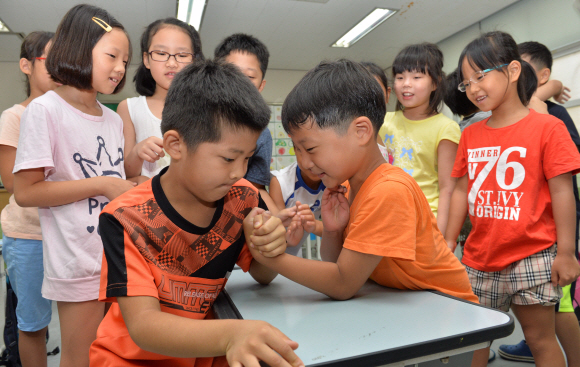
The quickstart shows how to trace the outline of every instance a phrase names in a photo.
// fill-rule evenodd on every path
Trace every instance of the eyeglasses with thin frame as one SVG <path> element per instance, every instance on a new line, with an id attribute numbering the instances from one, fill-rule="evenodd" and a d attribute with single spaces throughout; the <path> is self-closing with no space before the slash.
<path id="1" fill-rule="evenodd" d="M 148 53 L 153 61 L 165 62 L 169 60 L 169 58 L 173 56 L 177 63 L 190 63 L 194 60 L 194 55 L 190 53 L 184 52 L 173 54 L 169 54 L 168 52 L 153 50 Z"/>
<path id="2" fill-rule="evenodd" d="M 36 60 L 46 60 L 46 57 L 35 57 Z"/>
<path id="3" fill-rule="evenodd" d="M 467 83 L 463 82 L 459 83 L 458 87 L 458 91 L 465 92 L 467 87 L 472 83 L 476 84 L 482 81 L 484 78 L 487 72 L 489 72 L 503 67 L 509 65 L 507 64 L 501 64 L 503 65 L 495 66 L 495 67 L 480 71 L 475 72 L 469 79 Z"/>

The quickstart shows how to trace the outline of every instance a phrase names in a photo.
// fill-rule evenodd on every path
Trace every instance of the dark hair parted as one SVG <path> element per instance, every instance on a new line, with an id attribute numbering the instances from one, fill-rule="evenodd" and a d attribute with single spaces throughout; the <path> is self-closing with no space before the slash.
<path id="1" fill-rule="evenodd" d="M 443 54 L 439 48 L 434 44 L 430 43 L 421 43 L 407 46 L 398 53 L 393 63 L 392 70 L 393 77 L 404 72 L 419 72 L 430 76 L 435 89 L 430 95 L 429 100 L 428 115 L 435 114 L 441 110 L 446 88 L 444 71 L 442 71 L 444 60 Z M 405 107 L 397 100 L 396 109 L 401 110 Z"/>
<path id="2" fill-rule="evenodd" d="M 459 74 L 464 80 L 470 77 L 462 72 L 462 65 L 465 58 L 474 70 L 484 70 L 496 67 L 505 64 L 509 64 L 513 61 L 518 61 L 521 65 L 521 72 L 517 84 L 517 90 L 519 98 L 523 105 L 526 106 L 531 98 L 530 91 L 537 89 L 537 77 L 535 71 L 531 65 L 521 59 L 516 42 L 509 34 L 499 31 L 495 31 L 486 33 L 469 43 L 462 52 L 459 59 L 458 70 Z M 509 79 L 509 74 L 506 67 L 497 70 L 505 74 Z"/>
<path id="3" fill-rule="evenodd" d="M 333 128 L 339 134 L 345 133 L 353 120 L 358 117 L 365 116 L 372 122 L 376 135 L 384 121 L 386 110 L 385 100 L 382 89 L 372 74 L 359 63 L 343 59 L 332 62 L 324 61 L 306 74 L 287 96 L 282 108 L 282 123 L 286 132 L 290 133 L 294 129 L 299 128 L 311 118 L 320 129 Z"/>
<path id="4" fill-rule="evenodd" d="M 26 36 L 21 45 L 20 52 L 20 59 L 24 58 L 30 62 L 34 65 L 37 57 L 41 57 L 43 55 L 47 45 L 54 36 L 54 32 L 36 31 Z M 29 97 L 31 93 L 31 89 L 29 79 L 27 76 L 25 81 L 27 97 Z"/>
<path id="5" fill-rule="evenodd" d="M 214 52 L 214 57 L 217 59 L 225 58 L 232 52 L 238 52 L 252 54 L 256 56 L 260 64 L 260 68 L 262 73 L 262 78 L 264 78 L 268 67 L 269 57 L 269 53 L 267 47 L 259 40 L 253 36 L 241 33 L 237 33 L 225 38 L 216 48 Z"/>
<path id="6" fill-rule="evenodd" d="M 544 45 L 540 43 L 531 41 L 518 44 L 518 48 L 520 55 L 529 55 L 531 62 L 535 64 L 539 69 L 546 68 L 551 70 L 553 62 L 552 54 L 548 48 Z"/>
<path id="7" fill-rule="evenodd" d="M 387 91 L 389 87 L 389 82 L 387 77 L 383 69 L 381 68 L 376 64 L 372 62 L 361 62 L 361 65 L 367 69 L 375 78 L 378 78 L 385 89 L 385 91 Z M 387 97 L 386 95 L 385 98 Z"/>
<path id="8" fill-rule="evenodd" d="M 98 7 L 85 4 L 80 4 L 70 9 L 63 18 L 58 26 L 50 52 L 46 61 L 46 67 L 53 80 L 64 85 L 68 85 L 80 90 L 92 90 L 92 77 L 93 61 L 92 50 L 96 44 L 106 32 L 104 28 L 91 19 L 95 17 L 101 19 L 113 28 L 121 29 L 126 34 L 124 26 L 105 10 Z M 113 94 L 118 93 L 124 86 L 126 78 L 126 72 L 114 91 Z M 128 35 L 129 45 L 129 57 L 126 64 L 129 65 L 131 58 L 131 47 Z"/>
<path id="9" fill-rule="evenodd" d="M 466 93 L 459 91 L 458 86 L 463 80 L 460 75 L 457 69 L 456 69 L 446 77 L 447 88 L 444 101 L 454 115 L 465 117 L 480 111 L 469 99 Z"/>
<path id="10" fill-rule="evenodd" d="M 194 27 L 176 18 L 171 17 L 157 20 L 151 23 L 142 34 L 140 42 L 141 52 L 141 62 L 137 70 L 133 80 L 134 80 L 137 93 L 144 96 L 151 96 L 155 93 L 156 83 L 150 71 L 143 62 L 143 54 L 148 53 L 151 45 L 152 39 L 157 32 L 163 28 L 168 27 L 175 27 L 180 29 L 190 37 L 192 50 L 194 55 L 194 60 L 204 60 L 201 41 L 199 34 Z"/>
<path id="11" fill-rule="evenodd" d="M 162 115 L 161 129 L 163 134 L 170 130 L 175 130 L 182 136 L 189 149 L 194 150 L 202 143 L 207 142 L 217 143 L 221 138 L 221 129 L 247 129 L 260 133 L 267 127 L 270 119 L 270 110 L 257 89 L 245 75 L 234 65 L 212 60 L 199 60 L 181 70 L 172 82 L 167 95 Z"/>

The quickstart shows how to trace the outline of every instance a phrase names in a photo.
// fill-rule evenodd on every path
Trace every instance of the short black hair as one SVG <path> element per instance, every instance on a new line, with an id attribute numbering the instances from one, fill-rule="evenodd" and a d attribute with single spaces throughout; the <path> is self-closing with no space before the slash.
<path id="1" fill-rule="evenodd" d="M 393 77 L 404 72 L 419 72 L 430 76 L 436 89 L 430 94 L 429 103 L 428 114 L 440 113 L 446 89 L 445 74 L 442 70 L 444 61 L 443 54 L 437 45 L 425 42 L 425 43 L 409 45 L 401 50 L 396 57 L 393 63 L 392 70 Z M 396 110 L 403 110 L 403 105 L 397 100 Z"/>
<path id="2" fill-rule="evenodd" d="M 518 44 L 518 48 L 520 55 L 528 55 L 532 63 L 533 63 L 541 69 L 543 68 L 547 68 L 551 70 L 553 62 L 552 54 L 548 48 L 544 45 L 538 42 L 531 41 Z"/>
<path id="3" fill-rule="evenodd" d="M 246 76 L 241 73 L 237 67 L 222 61 L 206 60 L 198 60 L 187 66 L 177 74 L 168 91 L 162 115 L 161 130 L 163 134 L 170 130 L 175 130 L 183 137 L 189 149 L 193 152 L 202 142 L 218 142 L 221 138 L 221 132 L 222 128 L 235 129 L 247 129 L 260 133 L 267 127 L 270 119 L 270 110 L 259 92 Z"/>
<path id="4" fill-rule="evenodd" d="M 130 65 L 131 57 L 131 49 L 130 40 L 122 24 L 105 10 L 98 7 L 85 4 L 75 6 L 68 11 L 61 21 L 57 29 L 52 46 L 46 61 L 46 67 L 53 80 L 64 85 L 68 85 L 80 90 L 92 90 L 92 73 L 93 61 L 92 50 L 96 44 L 106 32 L 104 28 L 91 19 L 95 16 L 114 28 L 118 28 L 126 34 L 129 42 L 129 57 L 126 65 Z M 127 72 L 112 93 L 118 93 L 124 86 Z"/>
<path id="5" fill-rule="evenodd" d="M 367 69 L 371 74 L 380 80 L 383 85 L 385 89 L 385 90 L 389 88 L 389 81 L 384 71 L 381 67 L 376 64 L 372 62 L 361 62 L 361 65 Z"/>
<path id="6" fill-rule="evenodd" d="M 306 74 L 287 96 L 282 108 L 282 123 L 286 132 L 290 134 L 293 129 L 298 128 L 311 118 L 320 129 L 333 128 L 339 134 L 345 133 L 353 120 L 358 117 L 365 116 L 372 122 L 375 136 L 384 122 L 386 111 L 385 99 L 382 90 L 373 75 L 359 63 L 344 59 L 332 62 L 324 61 Z"/>
<path id="7" fill-rule="evenodd" d="M 458 70 L 456 69 L 446 77 L 447 89 L 444 101 L 454 115 L 462 116 L 463 117 L 471 115 L 479 111 L 479 109 L 470 101 L 465 92 L 459 91 L 458 86 L 463 80 L 459 74 Z"/>
<path id="8" fill-rule="evenodd" d="M 522 60 L 515 40 L 507 33 L 499 31 L 492 31 L 484 34 L 469 43 L 461 53 L 458 64 L 458 70 L 459 74 L 464 80 L 470 77 L 466 75 L 462 72 L 462 65 L 464 60 L 467 60 L 474 70 L 484 70 L 497 67 L 501 65 L 508 65 L 513 61 L 518 61 L 521 65 L 521 72 L 518 80 L 517 87 L 518 96 L 523 105 L 527 106 L 531 97 L 537 86 L 538 79 L 535 71 L 530 64 Z M 508 72 L 505 67 L 496 69 L 508 76 Z"/>
<path id="9" fill-rule="evenodd" d="M 152 76 L 151 71 L 144 65 L 142 55 L 149 52 L 149 48 L 153 37 L 160 29 L 170 26 L 177 27 L 182 30 L 190 37 L 195 60 L 204 60 L 201 41 L 199 34 L 194 27 L 174 17 L 168 17 L 170 18 L 160 19 L 155 21 L 150 24 L 142 34 L 140 43 L 141 51 L 141 61 L 133 79 L 135 83 L 136 90 L 139 95 L 147 96 L 151 96 L 155 93 L 156 83 Z"/>
<path id="10" fill-rule="evenodd" d="M 20 54 L 20 59 L 24 58 L 29 61 L 34 65 L 37 57 L 41 57 L 44 53 L 46 46 L 51 40 L 54 36 L 53 32 L 40 31 L 32 32 L 26 36 L 21 45 Z M 29 97 L 31 93 L 31 89 L 29 79 L 27 76 L 25 84 L 27 96 Z"/>
<path id="11" fill-rule="evenodd" d="M 262 78 L 264 78 L 268 67 L 269 57 L 269 53 L 267 47 L 259 40 L 253 36 L 241 33 L 236 33 L 224 39 L 216 48 L 214 52 L 214 57 L 217 59 L 225 58 L 231 53 L 236 51 L 238 52 L 252 54 L 256 56 L 260 64 L 260 68 L 262 73 Z"/>

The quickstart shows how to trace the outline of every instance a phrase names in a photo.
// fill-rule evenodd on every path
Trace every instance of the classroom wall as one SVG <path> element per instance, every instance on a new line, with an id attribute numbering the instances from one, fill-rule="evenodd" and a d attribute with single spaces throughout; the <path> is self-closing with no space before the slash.
<path id="1" fill-rule="evenodd" d="M 495 30 L 500 30 L 510 33 L 518 43 L 533 40 L 544 43 L 551 51 L 580 40 L 580 12 L 573 7 L 574 0 L 521 0 L 473 25 L 457 33 L 438 43 L 445 57 L 444 72 L 451 72 L 457 67 L 457 63 L 462 50 L 468 43 L 482 33 Z"/>

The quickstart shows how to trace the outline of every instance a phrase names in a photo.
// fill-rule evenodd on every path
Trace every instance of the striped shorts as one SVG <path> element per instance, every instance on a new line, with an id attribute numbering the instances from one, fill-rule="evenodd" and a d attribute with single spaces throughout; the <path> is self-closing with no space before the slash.
<path id="1" fill-rule="evenodd" d="M 553 246 L 514 263 L 510 264 L 507 268 L 497 272 L 485 272 L 465 266 L 474 292 L 482 305 L 504 311 L 508 311 L 512 302 L 519 305 L 530 305 L 539 304 L 545 306 L 552 306 L 557 304 L 562 295 L 562 290 L 560 286 L 554 287 L 551 282 L 551 268 L 556 255 L 556 243 Z"/>

